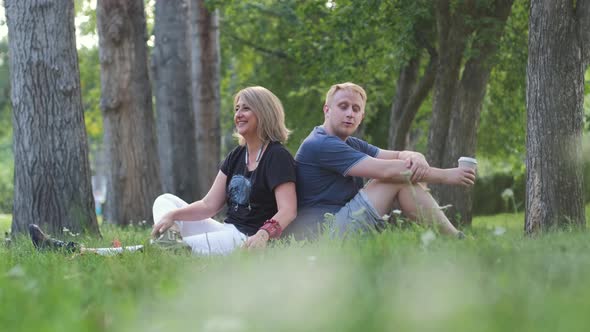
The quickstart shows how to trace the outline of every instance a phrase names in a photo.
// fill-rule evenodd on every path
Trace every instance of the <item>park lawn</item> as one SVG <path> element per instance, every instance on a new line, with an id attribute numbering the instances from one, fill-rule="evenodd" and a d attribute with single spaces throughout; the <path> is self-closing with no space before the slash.
<path id="1" fill-rule="evenodd" d="M 590 305 L 590 235 L 586 232 L 560 232 L 532 239 L 522 236 L 523 215 L 500 215 L 476 218 L 467 239 L 461 241 L 443 237 L 419 227 L 392 230 L 342 242 L 324 238 L 312 243 L 281 243 L 261 252 L 237 252 L 229 256 L 212 258 L 194 257 L 187 253 L 169 253 L 148 246 L 145 252 L 108 257 L 35 251 L 27 238 L 18 238 L 10 248 L 0 247 L 0 325 L 2 331 L 144 331 L 180 330 L 201 331 L 572 331 L 586 331 L 590 323 L 587 309 Z M 148 235 L 149 230 L 137 228 L 120 229 L 103 225 L 103 240 L 75 238 L 91 245 L 104 246 L 116 237 L 126 244 L 141 243 Z"/>

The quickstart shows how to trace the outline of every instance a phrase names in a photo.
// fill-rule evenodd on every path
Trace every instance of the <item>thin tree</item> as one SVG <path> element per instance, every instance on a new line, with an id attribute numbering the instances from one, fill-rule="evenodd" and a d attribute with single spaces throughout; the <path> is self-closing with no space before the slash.
<path id="1" fill-rule="evenodd" d="M 590 60 L 590 0 L 571 1 L 557 0 L 531 0 L 529 31 L 529 54 L 527 70 L 527 148 L 526 165 L 527 170 L 525 210 L 525 232 L 531 234 L 552 229 L 572 226 L 581 228 L 585 226 L 583 169 L 582 164 L 582 138 L 584 111 L 583 107 L 584 95 L 584 75 Z"/>
<path id="2" fill-rule="evenodd" d="M 36 223 L 54 234 L 62 232 L 65 226 L 73 232 L 86 232 L 99 235 L 91 186 L 87 144 L 80 87 L 80 78 L 75 38 L 74 17 L 74 3 L 68 1 L 4 0 L 9 34 L 11 96 L 13 111 L 13 143 L 15 164 L 14 187 L 14 201 L 12 230 L 13 234 L 26 231 L 28 223 Z"/>
<path id="3" fill-rule="evenodd" d="M 143 221 L 152 222 L 151 205 L 161 190 L 159 174 L 152 97 L 148 71 L 146 37 L 146 24 L 143 0 L 99 0 L 97 4 L 97 20 L 101 74 L 101 109 L 103 114 L 104 142 L 107 164 L 109 168 L 105 214 L 107 221 L 121 225 Z"/>
<path id="4" fill-rule="evenodd" d="M 193 108 L 195 114 L 197 154 L 198 168 L 196 173 L 198 177 L 200 197 L 207 193 L 217 173 L 220 160 L 220 124 L 219 120 L 220 104 L 220 63 L 219 24 L 218 11 L 207 8 L 204 0 L 189 0 L 191 55 L 192 67 L 191 71 Z"/>
<path id="5" fill-rule="evenodd" d="M 193 201 L 199 198 L 196 146 L 196 140 L 194 116 L 192 109 L 190 68 L 191 64 L 189 44 L 188 5 L 187 0 L 170 1 L 166 0 L 157 0 L 155 15 L 155 44 L 152 60 L 154 79 L 157 120 L 158 148 L 160 159 L 160 173 L 162 181 L 163 190 L 174 194 L 188 201 Z"/>

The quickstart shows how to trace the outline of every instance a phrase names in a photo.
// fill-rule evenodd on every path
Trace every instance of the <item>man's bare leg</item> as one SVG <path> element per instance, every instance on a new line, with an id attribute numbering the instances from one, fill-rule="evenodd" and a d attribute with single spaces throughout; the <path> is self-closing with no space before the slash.
<path id="1" fill-rule="evenodd" d="M 380 215 L 384 215 L 390 213 L 393 208 L 396 201 L 398 202 L 404 215 L 415 221 L 426 224 L 435 226 L 439 228 L 442 233 L 453 235 L 457 235 L 459 232 L 450 222 L 430 193 L 421 185 L 395 183 L 381 180 L 373 180 L 363 189 L 369 199 Z"/>

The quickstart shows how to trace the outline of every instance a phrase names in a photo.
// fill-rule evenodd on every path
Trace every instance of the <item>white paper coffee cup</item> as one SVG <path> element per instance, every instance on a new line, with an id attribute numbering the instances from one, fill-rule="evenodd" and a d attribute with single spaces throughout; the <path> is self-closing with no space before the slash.
<path id="1" fill-rule="evenodd" d="M 460 157 L 458 160 L 458 164 L 460 168 L 465 168 L 476 169 L 477 167 L 477 161 L 475 158 L 467 157 Z"/>

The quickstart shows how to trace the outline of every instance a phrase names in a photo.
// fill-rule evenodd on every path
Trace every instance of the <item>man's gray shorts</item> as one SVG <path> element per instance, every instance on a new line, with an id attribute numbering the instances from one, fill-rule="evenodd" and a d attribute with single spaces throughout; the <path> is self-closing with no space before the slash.
<path id="1" fill-rule="evenodd" d="M 363 190 L 360 190 L 350 201 L 337 212 L 336 211 L 332 232 L 342 237 L 347 234 L 351 234 L 382 230 L 385 226 L 386 222 L 371 203 Z"/>

